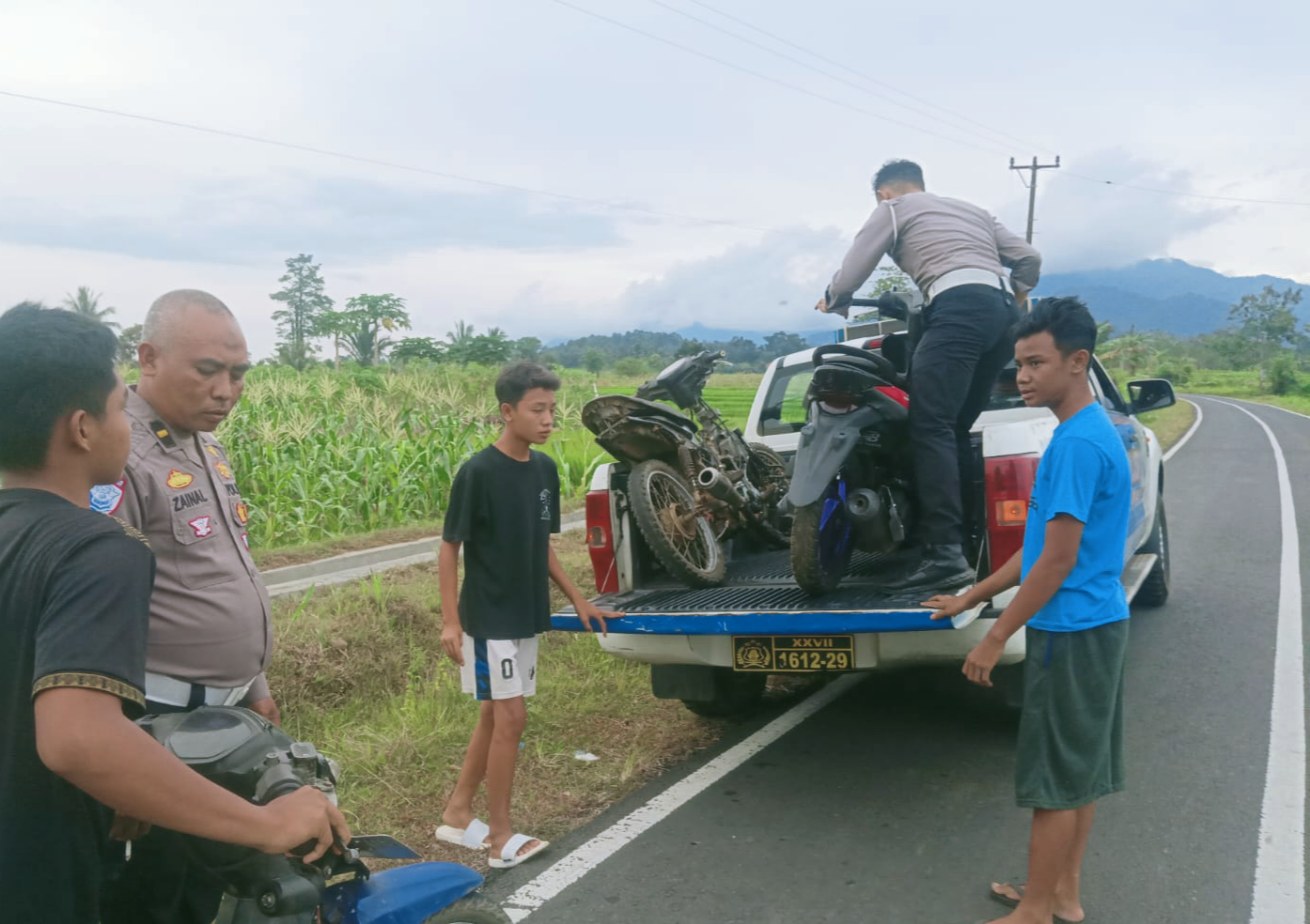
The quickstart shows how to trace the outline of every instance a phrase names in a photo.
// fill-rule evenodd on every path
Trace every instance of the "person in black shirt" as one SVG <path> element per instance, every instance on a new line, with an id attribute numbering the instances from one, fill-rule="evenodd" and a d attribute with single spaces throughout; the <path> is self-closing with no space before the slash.
<path id="1" fill-rule="evenodd" d="M 503 370 L 494 387 L 505 427 L 499 439 L 466 462 L 455 476 L 446 513 L 438 564 L 443 623 L 442 643 L 447 654 L 460 665 L 464 690 L 480 700 L 480 712 L 456 786 L 435 834 L 442 841 L 490 851 L 490 865 L 497 868 L 514 867 L 548 847 L 546 842 L 513 831 L 510 819 L 511 791 L 519 744 L 526 722 L 525 698 L 535 693 L 537 636 L 550 628 L 549 579 L 555 582 L 572 603 L 588 631 L 617 615 L 597 609 L 568 577 L 551 546 L 550 536 L 560 530 L 559 482 L 554 460 L 531 447 L 546 443 L 554 426 L 558 377 L 535 363 L 517 363 Z M 471 802 L 485 778 L 490 826 L 475 818 Z M 464 553 L 465 579 L 460 588 L 458 570 L 461 545 Z"/>
<path id="2" fill-rule="evenodd" d="M 114 826 L 121 836 L 151 823 L 218 840 L 280 853 L 312 840 L 314 858 L 350 835 L 342 817 L 320 792 L 306 788 L 259 808 L 195 774 L 128 719 L 143 710 L 146 625 L 155 559 L 140 532 L 88 509 L 91 487 L 120 480 L 131 442 L 125 386 L 115 371 L 116 337 L 103 325 L 70 312 L 23 305 L 0 317 L 0 666 L 0 915 L 6 921 L 52 924 L 93 924 L 99 919 L 100 858 L 110 836 L 111 808 L 121 813 Z"/>

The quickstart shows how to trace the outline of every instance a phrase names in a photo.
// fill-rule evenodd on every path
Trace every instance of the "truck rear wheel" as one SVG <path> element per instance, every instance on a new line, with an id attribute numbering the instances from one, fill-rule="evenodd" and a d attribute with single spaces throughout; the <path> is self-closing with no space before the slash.
<path id="1" fill-rule="evenodd" d="M 688 710 L 699 716 L 707 718 L 731 718 L 743 716 L 757 708 L 762 698 L 767 681 L 767 674 L 738 672 L 728 668 L 714 668 L 713 698 L 706 700 L 681 700 Z"/>
<path id="2" fill-rule="evenodd" d="M 1163 495 L 1158 496 L 1153 529 L 1146 543 L 1145 542 L 1139 551 L 1157 555 L 1157 561 L 1136 594 L 1133 603 L 1147 607 L 1160 607 L 1168 600 L 1170 585 L 1170 572 L 1168 532 Z"/>
<path id="3" fill-rule="evenodd" d="M 673 467 L 659 460 L 648 460 L 634 466 L 629 481 L 629 495 L 633 514 L 642 535 L 660 564 L 675 578 L 693 587 L 714 586 L 722 582 L 726 573 L 726 558 L 711 522 L 697 511 L 696 499 L 690 488 Z"/>
<path id="4" fill-rule="evenodd" d="M 809 595 L 818 595 L 832 591 L 845 575 L 851 559 L 853 550 L 852 528 L 843 503 L 837 498 L 826 498 L 795 510 L 791 531 L 791 564 L 796 583 Z M 824 519 L 825 506 L 831 507 L 828 517 Z"/>

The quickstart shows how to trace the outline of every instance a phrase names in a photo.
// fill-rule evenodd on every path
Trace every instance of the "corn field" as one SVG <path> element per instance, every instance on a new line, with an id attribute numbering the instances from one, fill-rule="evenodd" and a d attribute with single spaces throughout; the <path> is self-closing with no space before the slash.
<path id="1" fill-rule="evenodd" d="M 285 368 L 257 368 L 250 373 L 244 398 L 217 434 L 226 447 L 251 510 L 251 543 L 270 548 L 365 532 L 441 517 L 455 472 L 467 457 L 495 440 L 501 427 L 493 386 L 496 370 L 440 366 L 402 371 L 320 369 L 298 374 Z M 606 391 L 631 393 L 638 382 L 597 383 L 590 374 L 564 370 L 564 384 L 558 395 L 557 431 L 544 448 L 556 461 L 565 498 L 582 496 L 597 466 L 608 459 L 579 421 L 582 407 L 595 394 Z M 745 421 L 754 387 L 707 388 L 707 397 L 735 423 Z"/>

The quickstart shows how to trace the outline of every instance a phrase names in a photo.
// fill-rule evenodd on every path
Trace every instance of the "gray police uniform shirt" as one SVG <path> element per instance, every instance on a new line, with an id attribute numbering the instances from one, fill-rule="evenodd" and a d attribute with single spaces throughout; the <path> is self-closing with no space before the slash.
<path id="1" fill-rule="evenodd" d="M 122 481 L 92 490 L 91 509 L 112 515 L 143 532 L 157 556 L 157 572 L 151 599 L 146 670 L 205 686 L 236 688 L 251 682 L 247 703 L 270 695 L 264 673 L 273 652 L 269 594 L 249 552 L 247 530 L 249 511 L 238 490 L 227 455 L 212 433 L 185 433 L 167 426 L 133 387 L 128 396 L 128 411 L 132 424 L 131 452 Z"/>
<path id="2" fill-rule="evenodd" d="M 979 269 L 1001 276 L 1009 267 L 1011 281 L 1018 295 L 1033 289 L 1039 280 L 1041 256 L 1024 238 L 1008 230 L 986 210 L 963 201 L 924 192 L 911 192 L 880 203 L 860 231 L 828 288 L 829 304 L 840 304 L 863 286 L 884 255 L 889 255 L 926 297 L 932 285 L 945 274 L 959 269 Z"/>

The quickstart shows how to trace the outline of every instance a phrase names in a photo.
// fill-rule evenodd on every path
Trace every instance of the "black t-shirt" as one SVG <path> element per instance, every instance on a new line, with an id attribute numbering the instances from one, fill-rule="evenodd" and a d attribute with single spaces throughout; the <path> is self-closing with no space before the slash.
<path id="1" fill-rule="evenodd" d="M 101 690 L 121 698 L 129 715 L 138 715 L 144 707 L 144 668 L 149 601 L 154 575 L 154 557 L 141 534 L 117 520 L 77 506 L 53 494 L 40 490 L 0 489 L 0 730 L 0 918 L 6 921 L 51 924 L 93 924 L 98 920 L 102 854 L 108 847 L 109 810 L 46 768 L 37 754 L 33 698 L 44 690 L 61 687 Z"/>
<path id="2" fill-rule="evenodd" d="M 555 462 L 543 453 L 532 451 L 527 462 L 516 461 L 492 445 L 475 455 L 460 468 L 452 486 L 442 534 L 445 541 L 463 543 L 465 575 L 459 605 L 462 628 L 471 636 L 482 639 L 525 639 L 550 629 L 548 556 L 550 535 L 560 530 L 559 483 Z"/>

